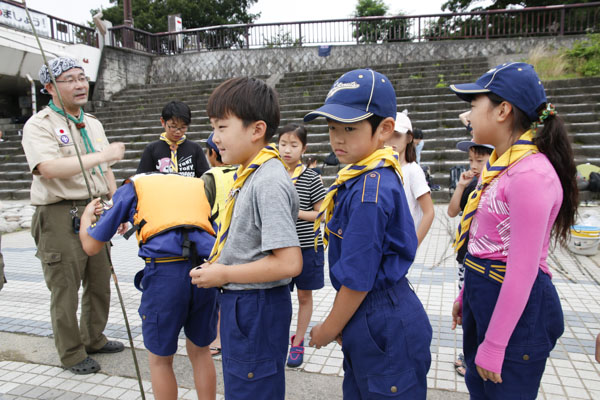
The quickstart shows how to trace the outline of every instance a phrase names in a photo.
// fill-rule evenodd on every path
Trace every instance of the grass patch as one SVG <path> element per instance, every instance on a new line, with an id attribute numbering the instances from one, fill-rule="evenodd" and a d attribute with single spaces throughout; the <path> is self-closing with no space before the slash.
<path id="1" fill-rule="evenodd" d="M 585 40 L 576 41 L 571 49 L 556 49 L 543 45 L 538 45 L 529 52 L 526 62 L 533 65 L 540 78 L 547 81 L 549 80 L 568 79 L 584 77 L 593 77 L 600 76 L 600 34 L 589 34 Z"/>
<path id="2" fill-rule="evenodd" d="M 409 76 L 409 79 L 422 79 L 423 77 L 423 75 L 419 73 L 418 74 L 414 74 Z"/>
<path id="3" fill-rule="evenodd" d="M 436 88 L 444 88 L 448 86 L 448 84 L 444 79 L 444 74 L 439 74 L 438 77 L 439 80 L 435 87 Z"/>

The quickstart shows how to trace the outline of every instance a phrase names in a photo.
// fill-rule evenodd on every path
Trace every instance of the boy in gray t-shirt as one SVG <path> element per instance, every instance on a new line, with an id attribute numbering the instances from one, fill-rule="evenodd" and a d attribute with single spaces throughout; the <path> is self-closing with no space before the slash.
<path id="1" fill-rule="evenodd" d="M 262 81 L 252 78 L 234 78 L 225 82 L 215 89 L 208 101 L 207 112 L 214 130 L 213 139 L 225 164 L 240 164 L 230 195 L 221 215 L 221 221 L 214 249 L 208 262 L 191 271 L 192 283 L 202 287 L 221 287 L 221 336 L 225 393 L 226 399 L 285 399 L 285 365 L 292 312 L 288 282 L 302 271 L 302 258 L 295 226 L 299 204 L 298 196 L 275 146 L 267 144 L 279 125 L 279 106 L 276 92 Z"/>

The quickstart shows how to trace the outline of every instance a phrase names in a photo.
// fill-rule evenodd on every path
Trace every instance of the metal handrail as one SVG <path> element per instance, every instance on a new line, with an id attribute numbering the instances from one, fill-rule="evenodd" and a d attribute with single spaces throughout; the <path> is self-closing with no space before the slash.
<path id="1" fill-rule="evenodd" d="M 438 41 L 445 40 L 505 38 L 516 37 L 573 35 L 600 31 L 600 2 L 511 9 L 477 11 L 454 13 L 428 14 L 406 16 L 368 17 L 271 23 L 219 25 L 185 30 L 177 32 L 150 33 L 123 25 L 111 28 L 111 45 L 118 47 L 124 47 L 149 53 L 161 55 L 222 49 L 240 49 L 274 47 L 290 47 L 312 45 L 341 45 L 370 43 Z"/>
<path id="2" fill-rule="evenodd" d="M 65 20 L 36 10 L 30 9 L 31 11 L 48 17 L 49 23 L 49 35 L 38 31 L 39 35 L 58 41 L 71 44 L 84 44 L 95 47 L 98 47 L 98 37 L 94 28 L 88 27 Z M 23 4 L 19 2 L 11 0 L 2 0 L 0 4 L 6 3 L 24 10 Z M 30 32 L 32 31 L 17 27 L 4 21 L 0 17 L 0 25 L 8 26 L 12 28 Z"/>

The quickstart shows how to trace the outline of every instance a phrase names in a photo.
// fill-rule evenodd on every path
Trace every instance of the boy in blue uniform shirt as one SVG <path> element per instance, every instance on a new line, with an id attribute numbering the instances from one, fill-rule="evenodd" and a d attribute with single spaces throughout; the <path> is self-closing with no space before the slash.
<path id="1" fill-rule="evenodd" d="M 195 385 L 199 399 L 214 399 L 216 395 L 216 373 L 208 346 L 216 336 L 217 311 L 216 304 L 217 289 L 200 289 L 191 284 L 189 270 L 198 264 L 196 260 L 207 257 L 214 243 L 214 231 L 210 221 L 210 207 L 204 193 L 203 180 L 172 174 L 135 175 L 114 193 L 112 207 L 103 213 L 102 217 L 95 223 L 95 214 L 102 213 L 102 205 L 99 199 L 92 201 L 85 209 L 81 218 L 80 238 L 84 250 L 89 256 L 98 253 L 102 248 L 103 243 L 109 241 L 122 222 L 129 221 L 138 227 L 139 256 L 145 260 L 145 269 L 136 275 L 136 286 L 143 292 L 139 309 L 145 346 L 148 350 L 153 393 L 156 399 L 177 399 L 177 384 L 172 365 L 179 334 L 183 326 L 186 336 L 186 349 L 193 368 Z"/>
<path id="2" fill-rule="evenodd" d="M 218 147 L 223 163 L 239 165 L 231 191 L 222 213 L 216 242 L 208 262 L 191 271 L 192 283 L 202 287 L 222 287 L 220 299 L 221 315 L 220 331 L 222 347 L 225 399 L 255 399 L 276 400 L 285 398 L 285 363 L 287 356 L 289 331 L 292 313 L 289 283 L 302 270 L 302 259 L 296 227 L 299 205 L 298 195 L 274 144 L 267 144 L 277 130 L 280 117 L 277 93 L 258 78 L 235 78 L 222 83 L 210 96 L 207 106 L 207 113 L 214 131 L 213 141 Z"/>
<path id="3" fill-rule="evenodd" d="M 400 165 L 395 152 L 382 144 L 392 135 L 397 111 L 395 92 L 386 76 L 368 69 L 360 69 L 346 73 L 333 84 L 324 106 L 304 116 L 306 123 L 321 115 L 327 118 L 332 148 L 341 163 L 349 164 L 339 172 L 321 207 L 321 212 L 325 217 L 324 241 L 329 244 L 329 263 L 331 283 L 338 292 L 332 309 L 325 321 L 312 329 L 310 345 L 324 346 L 337 339 L 342 345 L 345 372 L 343 386 L 344 399 L 365 399 L 383 395 L 387 398 L 425 399 L 427 386 L 426 376 L 431 362 L 430 348 L 432 329 L 423 306 L 410 286 L 406 274 L 414 259 L 417 246 L 417 237 L 402 185 Z M 315 230 L 319 229 L 321 217 L 316 219 Z"/>

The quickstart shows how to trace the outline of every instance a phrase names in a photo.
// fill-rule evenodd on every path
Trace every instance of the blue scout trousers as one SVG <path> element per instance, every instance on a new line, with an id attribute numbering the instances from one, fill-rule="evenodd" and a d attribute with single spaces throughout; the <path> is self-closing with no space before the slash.
<path id="1" fill-rule="evenodd" d="M 225 393 L 225 399 L 279 400 L 285 399 L 285 363 L 287 355 L 292 308 L 289 287 L 287 285 L 269 289 L 243 290 L 224 290 L 220 298 L 221 312 L 221 336 Z"/>
<path id="2" fill-rule="evenodd" d="M 370 292 L 342 332 L 342 348 L 344 355 L 344 367 L 343 396 L 345 400 L 354 399 L 396 398 L 401 399 L 426 399 L 427 375 L 431 362 L 430 346 L 432 337 L 432 328 L 421 302 L 410 287 L 407 279 L 403 278 L 397 285 L 389 289 Z"/>
<path id="3" fill-rule="evenodd" d="M 142 320 L 142 330 L 145 346 L 151 353 L 161 356 L 168 356 L 176 354 L 179 334 L 183 326 L 186 337 L 197 346 L 202 347 L 208 346 L 215 338 L 218 315 L 218 310 L 216 302 L 218 291 L 214 288 L 199 288 L 191 283 L 189 272 L 192 267 L 189 260 L 170 262 L 162 262 L 158 259 L 147 259 L 139 289 L 142 291 L 139 313 Z"/>
<path id="4" fill-rule="evenodd" d="M 558 338 L 562 335 L 564 328 L 563 314 L 558 295 L 550 277 L 540 269 L 534 284 L 527 304 L 508 343 L 501 373 L 502 383 L 496 384 L 490 381 L 484 382 L 477 372 L 474 362 L 478 346 L 483 342 L 501 287 L 501 283 L 470 267 L 467 262 L 463 298 L 463 345 L 467 370 L 465 381 L 472 399 L 535 399 L 537 395 L 547 359 Z M 469 255 L 466 259 L 489 272 L 489 260 L 479 259 Z"/>

